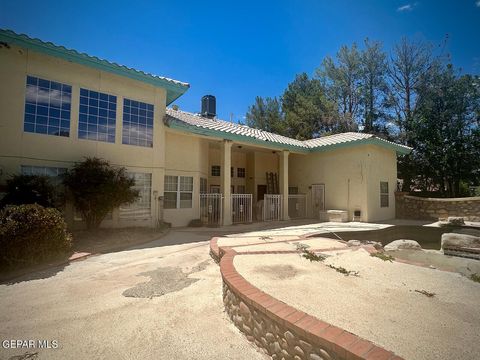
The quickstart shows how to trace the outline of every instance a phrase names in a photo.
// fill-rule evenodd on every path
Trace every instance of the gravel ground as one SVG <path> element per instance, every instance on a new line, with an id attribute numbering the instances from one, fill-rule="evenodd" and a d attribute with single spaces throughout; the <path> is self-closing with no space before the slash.
<path id="1" fill-rule="evenodd" d="M 295 254 L 281 255 L 249 255 L 237 256 L 234 263 L 238 271 L 251 283 L 280 300 L 321 319 L 372 341 L 409 360 L 450 359 L 478 359 L 480 352 L 480 334 L 478 330 L 480 323 L 480 285 L 458 274 L 394 262 L 386 262 L 371 256 L 363 250 L 332 253 L 325 263 L 308 261 Z M 325 265 L 342 267 L 349 271 L 358 271 L 360 276 L 346 276 Z M 434 297 L 429 297 L 415 290 L 434 293 Z"/>
<path id="2" fill-rule="evenodd" d="M 221 290 L 221 278 L 218 267 L 209 257 L 209 245 L 207 240 L 213 235 L 207 232 L 182 231 L 172 230 L 165 238 L 136 250 L 131 250 L 91 257 L 63 268 L 51 270 L 14 284 L 0 286 L 0 339 L 5 340 L 57 340 L 59 347 L 55 349 L 0 349 L 0 359 L 7 359 L 30 352 L 38 352 L 37 359 L 266 359 L 265 355 L 257 351 L 234 326 L 224 313 Z M 160 246 L 165 243 L 177 242 L 184 245 Z"/>

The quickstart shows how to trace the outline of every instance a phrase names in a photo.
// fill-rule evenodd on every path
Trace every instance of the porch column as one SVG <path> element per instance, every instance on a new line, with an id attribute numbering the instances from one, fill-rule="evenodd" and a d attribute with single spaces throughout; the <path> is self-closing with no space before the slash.
<path id="1" fill-rule="evenodd" d="M 289 220 L 288 211 L 288 190 L 289 186 L 288 177 L 289 172 L 288 167 L 288 163 L 289 151 L 284 151 L 279 153 L 279 180 L 280 194 L 284 196 L 282 196 L 283 205 L 282 214 L 282 220 Z"/>
<path id="2" fill-rule="evenodd" d="M 221 191 L 224 197 L 223 206 L 223 224 L 224 226 L 232 224 L 231 193 L 231 153 L 232 141 L 228 140 L 223 140 L 223 144 L 221 154 Z"/>

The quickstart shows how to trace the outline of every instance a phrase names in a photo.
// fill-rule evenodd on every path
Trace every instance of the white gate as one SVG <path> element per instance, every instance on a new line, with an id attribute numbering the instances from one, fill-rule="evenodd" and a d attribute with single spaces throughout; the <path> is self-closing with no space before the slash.
<path id="1" fill-rule="evenodd" d="M 288 195 L 288 210 L 289 218 L 292 219 L 296 219 L 305 218 L 307 215 L 307 208 L 306 195 L 304 194 L 290 194 L 292 195 Z"/>
<path id="2" fill-rule="evenodd" d="M 222 226 L 222 205 L 223 195 L 218 193 L 204 193 L 200 195 L 200 218 L 203 223 L 209 225 L 213 225 Z"/>
<path id="3" fill-rule="evenodd" d="M 282 220 L 282 207 L 283 209 L 282 203 L 283 203 L 282 199 L 283 195 L 271 194 L 264 194 L 263 219 L 265 221 L 275 221 Z"/>
<path id="4" fill-rule="evenodd" d="M 252 222 L 252 194 L 231 194 L 232 223 L 248 223 Z"/>

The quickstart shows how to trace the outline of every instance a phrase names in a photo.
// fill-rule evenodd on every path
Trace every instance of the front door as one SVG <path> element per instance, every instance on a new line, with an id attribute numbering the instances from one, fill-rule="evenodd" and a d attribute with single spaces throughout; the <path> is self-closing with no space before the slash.
<path id="1" fill-rule="evenodd" d="M 265 185 L 258 185 L 257 188 L 257 202 L 261 200 L 264 200 L 264 195 L 266 194 L 267 190 L 267 186 Z"/>
<path id="2" fill-rule="evenodd" d="M 313 184 L 312 187 L 312 208 L 313 212 L 312 216 L 316 219 L 319 215 L 319 212 L 325 210 L 325 185 L 323 184 Z"/>

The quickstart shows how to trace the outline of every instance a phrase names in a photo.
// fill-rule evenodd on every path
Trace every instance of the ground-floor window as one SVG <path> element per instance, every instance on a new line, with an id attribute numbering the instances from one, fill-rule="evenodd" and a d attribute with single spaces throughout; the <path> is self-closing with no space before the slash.
<path id="1" fill-rule="evenodd" d="M 389 207 L 389 199 L 388 182 L 380 182 L 380 206 L 383 207 Z"/>
<path id="2" fill-rule="evenodd" d="M 245 178 L 246 172 L 245 173 L 245 168 L 239 168 L 241 167 L 237 168 L 237 177 L 240 178 Z"/>
<path id="3" fill-rule="evenodd" d="M 166 175 L 164 183 L 164 209 L 187 208 L 193 208 L 193 177 L 183 176 L 170 176 Z"/>
<path id="4" fill-rule="evenodd" d="M 211 168 L 211 176 L 220 176 L 221 174 L 221 167 L 218 165 L 212 165 Z"/>
<path id="5" fill-rule="evenodd" d="M 138 190 L 139 194 L 138 199 L 134 203 L 120 206 L 119 210 L 119 217 L 122 219 L 128 219 L 145 220 L 151 218 L 151 197 L 152 175 L 151 173 L 136 173 L 130 172 L 126 174 L 131 177 L 135 180 L 135 184 L 132 189 Z"/>
<path id="6" fill-rule="evenodd" d="M 245 185 L 237 185 L 237 193 L 240 194 L 245 194 L 246 192 Z"/>
<path id="7" fill-rule="evenodd" d="M 21 173 L 24 175 L 34 175 L 45 176 L 50 177 L 53 184 L 56 185 L 60 185 L 62 181 L 62 175 L 66 172 L 66 168 L 55 167 L 39 166 L 21 165 Z"/>

